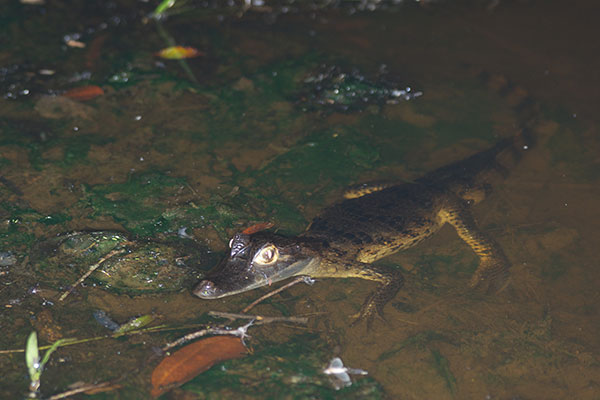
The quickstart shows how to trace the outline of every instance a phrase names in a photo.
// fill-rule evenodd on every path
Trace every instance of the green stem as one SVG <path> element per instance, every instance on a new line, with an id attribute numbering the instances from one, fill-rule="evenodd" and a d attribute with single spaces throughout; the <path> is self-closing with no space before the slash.
<path id="1" fill-rule="evenodd" d="M 201 327 L 207 324 L 191 324 L 187 325 L 174 327 L 170 327 L 166 325 L 160 325 L 153 327 L 145 328 L 122 333 L 114 333 L 110 335 L 100 336 L 82 339 L 72 338 L 61 339 L 62 341 L 58 345 L 54 344 L 50 345 L 40 346 L 39 350 L 51 349 L 53 346 L 58 347 L 63 347 L 78 344 L 101 340 L 147 333 L 170 331 Z M 20 353 L 25 352 L 25 349 L 10 349 L 6 350 L 0 350 L 0 354 Z"/>

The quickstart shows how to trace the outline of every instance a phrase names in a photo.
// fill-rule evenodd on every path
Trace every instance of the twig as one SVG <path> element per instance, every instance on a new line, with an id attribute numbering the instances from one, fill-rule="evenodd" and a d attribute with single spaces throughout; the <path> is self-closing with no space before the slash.
<path id="1" fill-rule="evenodd" d="M 89 267 L 87 272 L 83 275 L 72 285 L 60 296 L 58 300 L 62 301 L 80 284 L 88 277 L 104 262 L 115 255 L 124 252 L 124 249 L 116 249 L 111 251 L 103 257 L 97 262 Z"/>
<path id="2" fill-rule="evenodd" d="M 211 316 L 225 318 L 232 320 L 241 319 L 251 320 L 249 323 L 234 330 L 229 329 L 225 329 L 221 326 L 213 327 L 214 328 L 209 327 L 186 335 L 174 341 L 163 346 L 162 350 L 165 351 L 189 341 L 208 335 L 231 335 L 240 337 L 243 340 L 247 335 L 247 329 L 252 325 L 259 325 L 277 322 L 287 322 L 299 324 L 308 324 L 308 318 L 304 317 L 266 317 L 258 315 L 251 315 L 212 311 L 207 312 Z"/>
<path id="3" fill-rule="evenodd" d="M 307 284 L 311 285 L 315 282 L 313 279 L 307 276 L 299 276 L 287 284 L 281 287 L 262 296 L 243 309 L 240 313 L 245 313 L 264 300 L 300 282 L 304 282 Z"/>
<path id="4" fill-rule="evenodd" d="M 117 389 L 121 387 L 121 385 L 115 384 L 109 381 L 96 384 L 85 384 L 79 387 L 57 394 L 50 396 L 47 400 L 58 400 L 70 397 L 76 394 L 83 393 L 93 394 Z"/>
<path id="5" fill-rule="evenodd" d="M 231 335 L 240 337 L 243 340 L 247 335 L 247 329 L 255 322 L 252 319 L 248 324 L 241 326 L 234 330 L 219 328 L 208 328 L 185 335 L 173 342 L 168 343 L 160 349 L 164 352 L 172 348 L 180 345 L 184 343 L 195 339 L 201 337 L 208 335 Z"/>
<path id="6" fill-rule="evenodd" d="M 211 316 L 225 318 L 232 320 L 239 319 L 247 319 L 256 320 L 255 325 L 259 325 L 277 322 L 287 322 L 301 324 L 308 324 L 308 318 L 304 317 L 268 317 L 257 315 L 252 315 L 232 313 L 223 312 L 215 311 L 210 311 L 207 313 Z"/>

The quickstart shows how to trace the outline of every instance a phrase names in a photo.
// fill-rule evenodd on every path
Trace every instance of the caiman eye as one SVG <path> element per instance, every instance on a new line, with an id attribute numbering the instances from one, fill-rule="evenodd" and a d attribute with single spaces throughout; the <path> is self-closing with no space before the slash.
<path id="1" fill-rule="evenodd" d="M 273 245 L 268 245 L 263 247 L 255 257 L 254 261 L 260 264 L 266 265 L 271 264 L 277 261 L 279 254 L 278 249 Z"/>

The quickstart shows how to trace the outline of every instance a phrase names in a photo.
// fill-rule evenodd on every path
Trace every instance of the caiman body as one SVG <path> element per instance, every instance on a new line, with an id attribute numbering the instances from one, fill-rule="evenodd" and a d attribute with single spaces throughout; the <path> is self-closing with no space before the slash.
<path id="1" fill-rule="evenodd" d="M 379 288 L 367 298 L 358 317 L 371 319 L 375 311 L 381 314 L 385 303 L 395 296 L 404 281 L 399 269 L 384 269 L 371 264 L 377 260 L 417 244 L 433 234 L 447 223 L 453 226 L 458 234 L 479 257 L 479 265 L 469 284 L 492 293 L 506 286 L 509 275 L 509 262 L 499 245 L 477 227 L 469 209 L 471 205 L 484 198 L 488 188 L 485 182 L 491 171 L 504 173 L 507 158 L 512 159 L 530 145 L 522 133 L 513 137 L 502 140 L 493 147 L 462 160 L 435 170 L 410 183 L 364 185 L 346 195 L 347 199 L 326 209 L 314 219 L 305 232 L 295 237 L 288 237 L 265 231 L 250 234 L 238 233 L 230 242 L 231 253 L 194 289 L 194 294 L 204 299 L 219 298 L 270 284 L 294 276 L 306 275 L 315 278 L 361 278 L 380 282 Z"/>

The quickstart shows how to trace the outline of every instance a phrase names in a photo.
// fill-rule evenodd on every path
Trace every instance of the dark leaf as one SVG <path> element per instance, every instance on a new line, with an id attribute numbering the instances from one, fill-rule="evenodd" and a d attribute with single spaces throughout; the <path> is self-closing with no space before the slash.
<path id="1" fill-rule="evenodd" d="M 167 357 L 154 369 L 151 379 L 152 387 L 151 394 L 156 397 L 164 393 L 174 387 L 179 386 L 212 367 L 215 363 L 227 360 L 241 357 L 246 353 L 246 349 L 240 338 L 229 336 L 215 336 L 198 341 L 184 347 Z"/>

